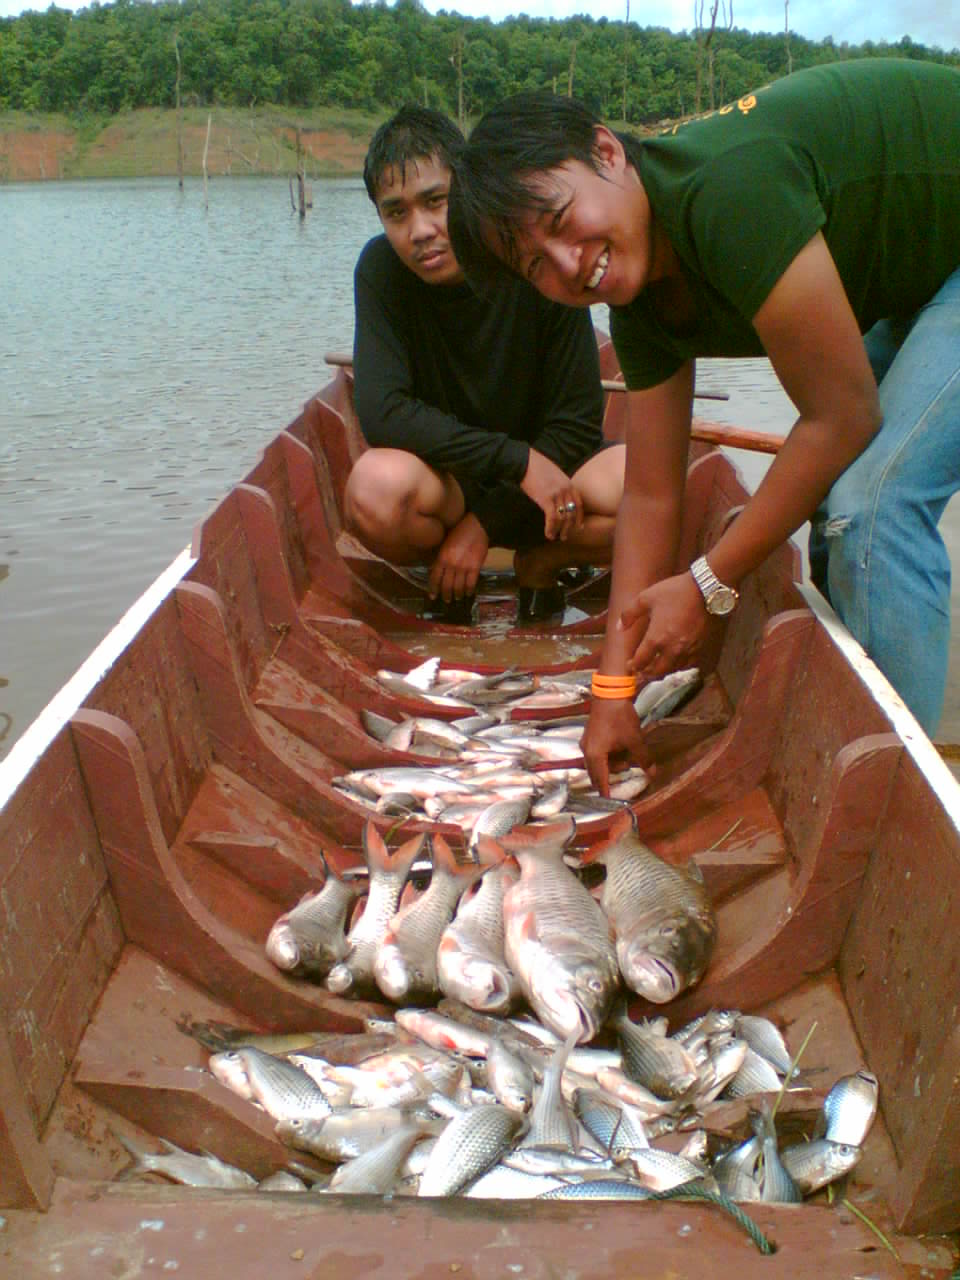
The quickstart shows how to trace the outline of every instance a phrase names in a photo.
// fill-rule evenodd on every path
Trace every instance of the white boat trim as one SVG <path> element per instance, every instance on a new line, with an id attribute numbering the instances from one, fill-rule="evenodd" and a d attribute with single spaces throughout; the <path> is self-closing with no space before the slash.
<path id="1" fill-rule="evenodd" d="M 810 584 L 797 584 L 812 611 L 890 721 L 894 731 L 901 739 L 955 827 L 960 831 L 960 785 L 931 740 L 890 683 L 818 590 Z"/>
<path id="2" fill-rule="evenodd" d="M 4 760 L 0 762 L 0 811 L 4 808 L 28 774 L 55 738 L 147 622 L 196 562 L 189 546 L 183 550 L 134 603 L 17 740 Z"/>

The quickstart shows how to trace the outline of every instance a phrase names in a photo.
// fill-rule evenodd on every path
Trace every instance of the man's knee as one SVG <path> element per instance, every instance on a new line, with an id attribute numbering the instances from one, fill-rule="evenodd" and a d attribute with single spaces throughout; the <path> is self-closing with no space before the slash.
<path id="1" fill-rule="evenodd" d="M 381 538 L 391 530 L 396 531 L 404 522 L 413 497 L 413 491 L 401 472 L 371 450 L 361 456 L 350 472 L 344 493 L 344 519 L 349 531 L 359 537 Z"/>

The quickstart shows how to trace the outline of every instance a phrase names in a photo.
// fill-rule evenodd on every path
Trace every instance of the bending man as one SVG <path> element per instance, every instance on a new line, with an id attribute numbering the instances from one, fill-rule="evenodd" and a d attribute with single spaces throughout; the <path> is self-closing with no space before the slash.
<path id="1" fill-rule="evenodd" d="M 451 192 L 451 240 L 471 280 L 510 267 L 548 297 L 575 306 L 610 303 L 612 335 L 630 392 L 625 493 L 617 527 L 610 616 L 600 671 L 651 678 L 690 663 L 711 616 L 735 607 L 739 582 L 808 518 L 812 520 L 811 565 L 814 580 L 930 733 L 940 716 L 948 660 L 950 566 L 937 524 L 949 497 L 960 485 L 960 75 L 945 67 L 905 60 L 864 59 L 805 69 L 660 137 L 621 139 L 575 101 L 543 95 L 510 100 L 490 112 L 474 130 Z M 690 572 L 675 573 L 696 356 L 756 356 L 766 353 L 800 416 L 746 508 Z M 645 757 L 626 682 L 593 706 L 583 748 L 594 781 L 604 787 L 611 756 Z"/>

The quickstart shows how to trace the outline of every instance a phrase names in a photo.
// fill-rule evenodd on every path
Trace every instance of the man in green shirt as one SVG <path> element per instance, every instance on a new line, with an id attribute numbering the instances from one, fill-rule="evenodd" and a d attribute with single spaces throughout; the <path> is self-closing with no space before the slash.
<path id="1" fill-rule="evenodd" d="M 735 608 L 737 583 L 807 519 L 812 519 L 811 570 L 814 580 L 930 733 L 939 719 L 948 658 L 950 567 L 937 525 L 947 500 L 960 486 L 960 74 L 943 66 L 906 60 L 866 59 L 808 69 L 657 137 L 639 140 L 610 132 L 577 101 L 527 94 L 496 107 L 478 124 L 456 169 L 448 218 L 453 248 L 469 279 L 488 282 L 505 268 L 528 279 L 545 296 L 572 306 L 609 303 L 612 335 L 630 392 L 625 491 L 618 518 L 609 627 L 599 669 L 651 678 L 688 664 L 703 636 L 709 615 Z M 774 463 L 743 512 L 691 572 L 674 574 L 697 356 L 753 356 L 767 354 L 800 415 Z M 611 757 L 646 755 L 630 698 L 597 701 L 583 743 L 593 780 L 605 788 Z"/>

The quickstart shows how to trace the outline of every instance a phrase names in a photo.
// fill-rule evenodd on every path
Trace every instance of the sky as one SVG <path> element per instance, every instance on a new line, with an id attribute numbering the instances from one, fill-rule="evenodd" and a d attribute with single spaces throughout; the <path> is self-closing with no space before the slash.
<path id="1" fill-rule="evenodd" d="M 790 30 L 815 42 L 832 36 L 836 43 L 860 44 L 867 41 L 896 43 L 906 34 L 915 42 L 950 51 L 960 47 L 960 3 L 956 0 L 789 0 Z M 443 9 L 470 17 L 490 17 L 494 22 L 522 11 L 534 17 L 563 18 L 579 14 L 621 20 L 627 15 L 627 0 L 439 0 L 425 0 L 425 7 L 431 14 Z M 641 26 L 662 26 L 676 32 L 691 29 L 700 0 L 630 0 L 629 19 Z M 724 0 L 728 6 L 732 3 L 734 26 L 751 31 L 783 32 L 785 16 L 784 0 Z M 47 4 L 28 4 L 21 0 L 0 0 L 0 16 L 14 16 L 28 8 L 45 9 Z M 77 0 L 58 0 L 59 7 L 75 10 L 84 6 Z M 709 12 L 710 0 L 702 0 L 704 12 Z"/>

